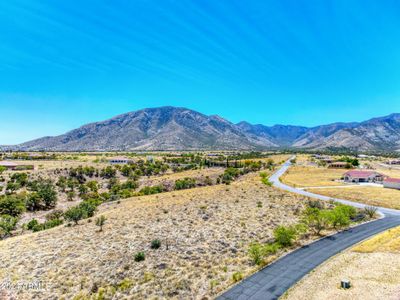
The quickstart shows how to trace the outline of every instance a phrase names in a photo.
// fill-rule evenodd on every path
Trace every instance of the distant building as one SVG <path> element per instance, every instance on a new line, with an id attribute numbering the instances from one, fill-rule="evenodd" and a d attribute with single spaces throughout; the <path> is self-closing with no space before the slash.
<path id="1" fill-rule="evenodd" d="M 328 168 L 344 169 L 349 168 L 352 166 L 347 162 L 330 162 L 332 163 L 328 164 Z"/>
<path id="2" fill-rule="evenodd" d="M 125 164 L 132 163 L 133 161 L 133 160 L 126 157 L 119 156 L 121 157 L 113 157 L 108 159 L 109 163 L 112 164 Z"/>
<path id="3" fill-rule="evenodd" d="M 356 183 L 365 182 L 382 182 L 387 176 L 384 175 L 374 171 L 368 171 L 353 170 L 346 172 L 343 176 L 345 182 L 352 182 Z"/>
<path id="4" fill-rule="evenodd" d="M 386 188 L 399 189 L 400 191 L 400 178 L 385 178 L 383 182 L 383 186 Z"/>

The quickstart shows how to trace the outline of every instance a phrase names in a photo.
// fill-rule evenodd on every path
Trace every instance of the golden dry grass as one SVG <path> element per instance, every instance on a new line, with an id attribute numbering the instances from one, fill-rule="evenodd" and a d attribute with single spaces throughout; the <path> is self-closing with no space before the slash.
<path id="1" fill-rule="evenodd" d="M 360 244 L 353 248 L 353 251 L 363 253 L 381 252 L 385 252 L 400 253 L 400 227 L 396 227 L 385 232 L 377 235 L 370 239 Z"/>
<path id="2" fill-rule="evenodd" d="M 212 298 L 232 284 L 232 273 L 239 272 L 245 276 L 255 271 L 248 258 L 247 251 L 249 244 L 255 241 L 266 242 L 271 238 L 273 229 L 280 224 L 291 224 L 298 221 L 298 213 L 304 206 L 303 198 L 291 194 L 287 194 L 261 184 L 258 174 L 249 174 L 229 186 L 221 185 L 167 193 L 130 199 L 101 206 L 99 213 L 107 217 L 103 232 L 99 232 L 94 221 L 83 220 L 78 226 L 64 226 L 36 233 L 10 238 L 0 242 L 0 282 L 10 279 L 14 282 L 40 280 L 46 288 L 41 291 L 28 290 L 8 291 L 6 296 L 14 296 L 19 299 L 72 299 L 75 295 L 83 299 L 92 293 L 104 289 L 108 299 L 113 295 L 115 299 L 125 298 L 130 299 L 199 299 Z M 163 243 L 161 249 L 155 250 L 150 249 L 150 242 L 154 239 L 160 239 Z M 140 251 L 144 251 L 147 258 L 142 262 L 134 262 L 133 255 Z"/>
<path id="3" fill-rule="evenodd" d="M 324 186 L 328 186 L 343 185 L 343 183 L 334 180 L 339 180 L 346 171 L 344 170 L 333 169 L 323 168 L 304 166 L 293 166 L 283 175 L 281 180 L 286 184 L 297 187 L 305 187 Z"/>
<path id="4" fill-rule="evenodd" d="M 339 188 L 314 188 L 308 190 L 314 193 L 336 198 L 345 199 L 363 203 L 373 206 L 380 206 L 389 208 L 400 209 L 400 191 L 398 190 L 379 187 L 363 186 L 351 186 L 353 187 Z"/>
<path id="5" fill-rule="evenodd" d="M 373 300 L 378 299 L 397 299 L 400 292 L 400 278 L 398 275 L 400 272 L 400 226 L 380 234 L 336 256 L 317 268 L 296 284 L 282 299 L 286 300 L 309 299 L 311 300 L 332 299 L 342 300 L 353 299 Z M 352 287 L 348 290 L 340 289 L 340 280 L 346 279 L 350 280 Z"/>

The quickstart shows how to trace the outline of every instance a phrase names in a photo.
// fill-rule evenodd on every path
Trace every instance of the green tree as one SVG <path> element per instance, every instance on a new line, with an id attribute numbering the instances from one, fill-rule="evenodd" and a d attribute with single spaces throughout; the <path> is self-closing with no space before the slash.
<path id="1" fill-rule="evenodd" d="M 26 209 L 24 201 L 21 197 L 13 196 L 14 195 L 11 195 L 7 196 L 3 196 L 0 200 L 0 215 L 9 215 L 13 217 L 17 217 L 22 214 L 25 210 Z"/>
<path id="2" fill-rule="evenodd" d="M 2 237 L 2 238 L 10 235 L 11 231 L 15 229 L 18 219 L 12 216 L 8 215 L 3 215 L 1 216 L 0 217 L 0 237 Z"/>
<path id="3" fill-rule="evenodd" d="M 75 223 L 76 226 L 80 220 L 85 218 L 86 217 L 86 213 L 81 207 L 77 206 L 76 207 L 72 207 L 65 212 L 64 216 L 66 219 L 67 220 Z"/>
<path id="4" fill-rule="evenodd" d="M 38 193 L 36 192 L 31 192 L 27 197 L 26 202 L 26 206 L 27 210 L 32 211 L 38 210 L 41 208 L 42 204 L 42 200 Z"/>
<path id="5" fill-rule="evenodd" d="M 50 180 L 46 180 L 38 184 L 37 188 L 37 192 L 40 197 L 42 200 L 46 208 L 50 208 L 55 207 L 56 204 L 58 199 L 57 197 L 57 193 L 53 184 Z"/>

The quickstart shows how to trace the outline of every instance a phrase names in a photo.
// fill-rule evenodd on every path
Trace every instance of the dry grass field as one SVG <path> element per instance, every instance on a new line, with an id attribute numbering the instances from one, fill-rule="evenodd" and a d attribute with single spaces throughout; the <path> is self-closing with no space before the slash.
<path id="1" fill-rule="evenodd" d="M 342 199 L 345 199 L 363 203 L 374 206 L 379 206 L 397 209 L 400 209 L 400 190 L 381 188 L 383 187 L 359 186 L 353 186 L 355 187 L 337 188 L 314 188 L 308 190 L 314 193 Z"/>
<path id="2" fill-rule="evenodd" d="M 83 220 L 76 226 L 61 226 L 48 230 L 24 235 L 0 241 L 0 283 L 8 281 L 15 283 L 41 281 L 43 290 L 21 289 L 3 289 L 0 299 L 86 299 L 147 299 L 211 299 L 234 283 L 233 277 L 247 276 L 256 270 L 250 261 L 247 252 L 249 244 L 256 241 L 265 243 L 271 239 L 273 229 L 280 224 L 291 224 L 298 221 L 300 212 L 306 203 L 302 198 L 273 189 L 262 184 L 258 174 L 248 174 L 230 185 L 219 185 L 134 198 L 102 205 L 94 218 Z M 107 219 L 102 233 L 95 224 L 95 218 L 103 214 Z M 140 262 L 134 261 L 134 255 L 141 251 L 145 252 L 145 260 Z M 150 249 L 151 242 L 157 238 L 161 241 L 161 249 Z"/>
<path id="3" fill-rule="evenodd" d="M 334 180 L 339 180 L 346 171 L 347 170 L 333 169 L 304 166 L 292 166 L 282 177 L 282 182 L 289 185 L 296 187 L 305 187 L 326 186 L 330 186 L 343 185 L 343 183 Z"/>
<path id="4" fill-rule="evenodd" d="M 392 300 L 399 299 L 400 291 L 400 226 L 378 235 L 331 259 L 316 269 L 303 279 L 296 285 L 282 298 L 285 300 L 290 300 L 307 299 L 311 300 L 332 299 L 338 300 L 357 299 L 369 300 L 384 299 Z M 340 288 L 340 280 L 345 279 L 351 280 L 352 288 L 345 290 Z"/>

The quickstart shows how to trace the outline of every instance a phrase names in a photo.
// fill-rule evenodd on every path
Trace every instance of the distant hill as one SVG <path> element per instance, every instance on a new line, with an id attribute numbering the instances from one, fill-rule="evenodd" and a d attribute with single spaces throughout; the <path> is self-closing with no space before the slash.
<path id="1" fill-rule="evenodd" d="M 51 137 L 45 137 L 10 147 L 15 150 L 36 151 L 40 150 L 51 151 L 91 151 L 168 150 L 255 150 L 285 148 L 319 149 L 336 148 L 342 148 L 366 151 L 400 151 L 400 114 L 395 114 L 358 123 L 337 123 L 309 128 L 301 126 L 281 125 L 267 126 L 259 124 L 254 125 L 244 121 L 237 124 L 215 115 L 208 116 L 192 110 L 184 108 L 166 106 L 162 107 L 145 109 L 120 115 L 105 121 L 88 124 L 59 136 Z"/>
<path id="2" fill-rule="evenodd" d="M 118 150 L 180 150 L 203 149 L 237 149 L 248 150 L 269 147 L 279 146 L 261 137 L 253 136 L 245 133 L 232 123 L 218 116 L 208 116 L 185 108 L 167 107 L 145 109 L 120 115 L 105 121 L 88 124 L 59 136 L 42 138 L 18 145 L 17 148 L 24 150 L 63 150 L 74 151 L 97 150 L 109 151 Z"/>

